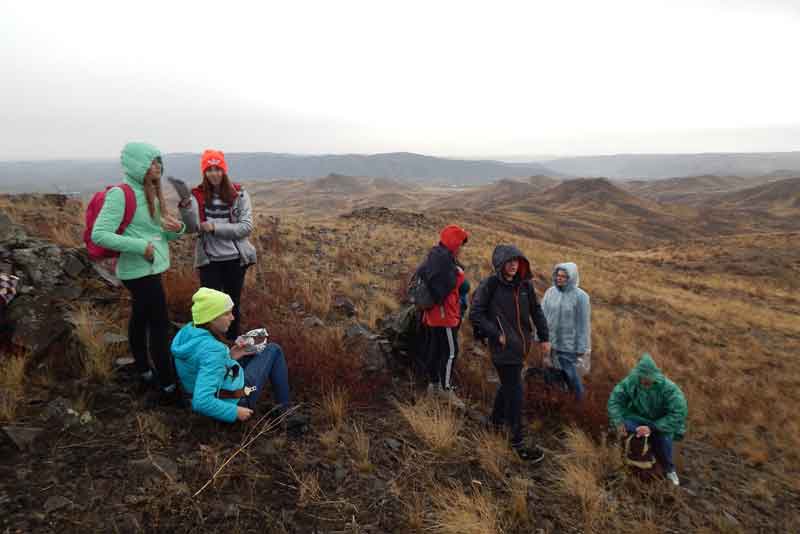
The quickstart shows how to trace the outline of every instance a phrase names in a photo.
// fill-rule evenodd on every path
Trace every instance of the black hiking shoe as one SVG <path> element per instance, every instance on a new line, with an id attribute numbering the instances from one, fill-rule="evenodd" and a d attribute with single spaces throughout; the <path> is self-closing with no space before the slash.
<path id="1" fill-rule="evenodd" d="M 512 447 L 517 454 L 522 460 L 532 464 L 537 464 L 541 462 L 544 458 L 544 451 L 536 445 L 529 447 L 520 446 L 516 447 Z"/>

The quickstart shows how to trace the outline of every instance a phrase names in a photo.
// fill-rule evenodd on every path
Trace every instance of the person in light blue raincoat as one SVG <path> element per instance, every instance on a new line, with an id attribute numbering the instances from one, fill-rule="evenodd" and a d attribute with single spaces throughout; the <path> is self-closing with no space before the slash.
<path id="1" fill-rule="evenodd" d="M 579 359 L 591 351 L 591 305 L 589 295 L 579 287 L 580 278 L 577 265 L 571 262 L 556 264 L 553 273 L 553 286 L 546 291 L 542 301 L 542 307 L 549 328 L 551 347 L 551 362 L 554 367 L 562 370 L 566 376 L 568 384 L 578 401 L 583 400 L 584 388 L 576 366 Z"/>

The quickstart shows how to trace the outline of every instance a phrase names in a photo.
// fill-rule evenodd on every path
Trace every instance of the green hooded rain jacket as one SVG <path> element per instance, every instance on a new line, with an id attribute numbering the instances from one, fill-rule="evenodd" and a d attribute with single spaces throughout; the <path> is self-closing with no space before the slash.
<path id="1" fill-rule="evenodd" d="M 185 226 L 177 233 L 164 231 L 161 225 L 161 210 L 156 198 L 156 217 L 150 217 L 144 187 L 144 179 L 153 160 L 161 155 L 160 151 L 153 146 L 145 143 L 127 143 L 123 149 L 121 155 L 121 163 L 125 176 L 124 182 L 133 189 L 136 199 L 136 210 L 131 222 L 122 235 L 116 233 L 123 218 L 125 209 L 125 201 L 124 192 L 117 186 L 107 192 L 102 208 L 95 222 L 92 232 L 92 240 L 99 246 L 120 252 L 116 275 L 122 280 L 129 280 L 162 273 L 170 267 L 170 261 L 168 241 L 179 237 L 185 232 Z M 143 256 L 149 242 L 154 245 L 154 261 L 150 262 Z"/>
<path id="2" fill-rule="evenodd" d="M 629 375 L 614 387 L 608 402 L 608 413 L 611 424 L 616 427 L 622 424 L 624 420 L 632 420 L 648 425 L 677 441 L 683 438 L 686 431 L 686 421 L 688 413 L 688 406 L 683 393 L 677 385 L 664 376 L 650 355 L 645 353 Z M 647 389 L 639 383 L 640 377 L 647 377 L 653 380 L 653 384 Z"/>

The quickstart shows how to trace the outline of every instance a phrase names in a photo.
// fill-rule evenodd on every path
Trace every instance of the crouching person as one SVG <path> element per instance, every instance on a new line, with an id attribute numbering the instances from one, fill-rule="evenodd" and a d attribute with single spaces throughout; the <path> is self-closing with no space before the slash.
<path id="1" fill-rule="evenodd" d="M 493 363 L 498 373 L 501 385 L 497 391 L 490 423 L 499 428 L 505 425 L 509 428 L 511 446 L 523 459 L 538 462 L 543 459 L 543 452 L 536 446 L 529 448 L 523 447 L 522 416 L 523 388 L 521 372 L 532 343 L 534 326 L 543 351 L 547 354 L 550 350 L 548 327 L 546 320 L 535 293 L 529 261 L 516 246 L 498 245 L 493 252 L 492 262 L 496 272 L 483 280 L 473 297 L 469 318 L 474 327 L 487 337 Z"/>
<path id="2" fill-rule="evenodd" d="M 269 382 L 275 399 L 282 411 L 287 410 L 289 399 L 288 370 L 281 347 L 272 342 L 257 354 L 246 354 L 246 349 L 240 346 L 228 347 L 223 341 L 234 318 L 232 311 L 234 304 L 230 296 L 219 291 L 201 287 L 193 296 L 192 315 L 193 321 L 182 328 L 177 334 L 172 344 L 172 351 L 179 380 L 186 393 L 191 394 L 191 406 L 194 411 L 224 422 L 245 421 L 251 417 L 265 385 Z"/>
<path id="3" fill-rule="evenodd" d="M 677 385 L 664 376 L 650 355 L 645 352 L 636 366 L 613 390 L 608 402 L 608 413 L 610 422 L 620 434 L 634 433 L 638 436 L 650 436 L 657 459 L 663 466 L 668 480 L 676 486 L 680 485 L 673 460 L 673 442 L 681 440 L 686 432 L 687 403 L 683 393 Z"/>

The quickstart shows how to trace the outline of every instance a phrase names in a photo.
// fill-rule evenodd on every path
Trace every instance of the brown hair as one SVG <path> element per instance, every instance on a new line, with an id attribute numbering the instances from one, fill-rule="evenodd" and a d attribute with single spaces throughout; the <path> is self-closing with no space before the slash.
<path id="1" fill-rule="evenodd" d="M 237 192 L 229 178 L 227 173 L 223 173 L 222 181 L 220 182 L 219 193 L 220 198 L 228 205 L 233 205 L 234 202 L 237 196 Z M 214 192 L 214 187 L 204 173 L 201 185 L 199 187 L 206 199 L 209 199 L 211 194 Z"/>

